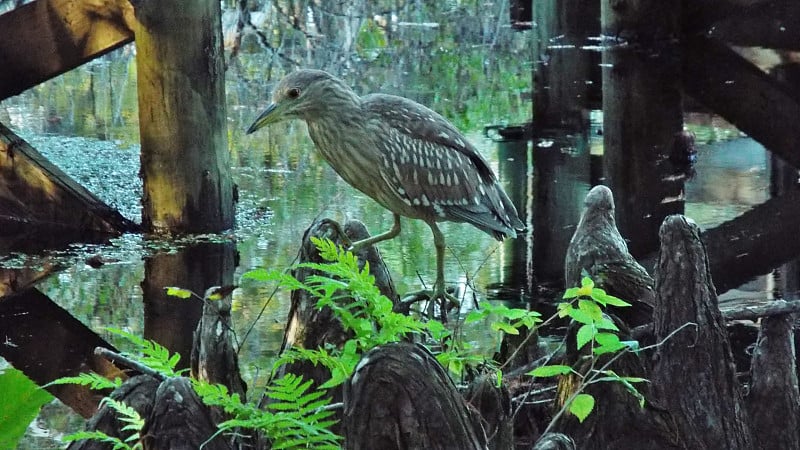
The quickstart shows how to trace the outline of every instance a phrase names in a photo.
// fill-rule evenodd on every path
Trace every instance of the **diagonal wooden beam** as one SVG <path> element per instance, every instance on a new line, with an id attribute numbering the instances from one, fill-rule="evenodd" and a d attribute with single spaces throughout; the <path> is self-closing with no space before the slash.
<path id="1" fill-rule="evenodd" d="M 123 217 L 114 209 L 107 205 L 50 162 L 26 142 L 0 123 L 0 230 L 7 233 L 39 226 L 54 233 L 64 233 L 72 231 L 103 233 L 114 235 L 124 232 L 138 230 L 138 225 Z"/>
<path id="2" fill-rule="evenodd" d="M 762 144 L 770 151 L 794 167 L 800 169 L 800 128 L 796 125 L 800 114 L 800 103 L 792 89 L 759 69 L 722 43 L 713 39 L 701 38 L 689 38 L 683 45 L 684 58 L 683 85 L 688 94 Z"/>
<path id="3" fill-rule="evenodd" d="M 126 0 L 36 0 L 0 16 L 0 87 L 0 100 L 20 93 L 40 83 L 63 73 L 132 41 L 134 37 L 130 27 L 134 22 L 132 5 Z"/>

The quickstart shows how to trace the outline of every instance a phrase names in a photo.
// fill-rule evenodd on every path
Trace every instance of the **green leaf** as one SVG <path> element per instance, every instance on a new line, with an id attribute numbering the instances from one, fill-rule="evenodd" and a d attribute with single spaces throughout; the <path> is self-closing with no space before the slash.
<path id="1" fill-rule="evenodd" d="M 490 328 L 494 331 L 501 331 L 507 334 L 512 335 L 518 335 L 519 331 L 515 328 L 507 323 L 503 322 L 493 322 Z"/>
<path id="2" fill-rule="evenodd" d="M 167 295 L 184 299 L 188 299 L 193 295 L 192 291 L 176 287 L 165 287 Z"/>
<path id="3" fill-rule="evenodd" d="M 615 352 L 627 347 L 625 344 L 621 343 L 618 336 L 611 333 L 600 332 L 596 334 L 595 339 L 599 346 L 594 349 L 594 354 L 599 355 Z"/>
<path id="4" fill-rule="evenodd" d="M 569 411 L 578 418 L 579 422 L 583 422 L 593 410 L 595 402 L 593 396 L 586 394 L 578 394 L 573 400 L 569 406 Z"/>
<path id="5" fill-rule="evenodd" d="M 19 441 L 25 433 L 29 425 L 37 416 L 42 406 L 51 401 L 53 396 L 30 380 L 21 371 L 11 368 L 7 368 L 0 375 L 0 396 L 3 406 L 0 410 L 0 448 L 6 448 L 11 449 L 16 448 Z"/>
<path id="6" fill-rule="evenodd" d="M 469 312 L 465 318 L 465 323 L 471 323 L 478 322 L 486 318 L 489 314 L 489 310 L 482 306 L 480 310 L 474 309 Z"/>
<path id="7" fill-rule="evenodd" d="M 589 314 L 582 310 L 573 308 L 569 312 L 569 316 L 575 321 L 579 323 L 586 324 L 594 324 L 594 320 Z"/>
<path id="8" fill-rule="evenodd" d="M 596 328 L 591 324 L 586 324 L 581 326 L 576 333 L 577 351 L 584 347 L 587 343 L 592 341 L 596 334 Z"/>
<path id="9" fill-rule="evenodd" d="M 538 377 L 551 377 L 555 376 L 564 375 L 572 372 L 572 367 L 565 365 L 544 365 L 546 366 L 541 366 L 527 373 L 527 375 Z"/>
<path id="10" fill-rule="evenodd" d="M 613 321 L 603 316 L 600 320 L 596 321 L 595 325 L 598 329 L 602 329 L 615 331 L 619 331 L 619 328 L 615 325 Z"/>
<path id="11" fill-rule="evenodd" d="M 602 320 L 603 317 L 601 308 L 593 301 L 580 299 L 578 302 L 578 309 L 584 312 L 595 321 Z"/>
<path id="12" fill-rule="evenodd" d="M 606 305 L 621 307 L 628 307 L 632 305 L 630 303 L 611 295 L 607 294 L 604 291 L 602 297 L 602 302 Z M 593 297 L 594 299 L 594 294 Z"/>
<path id="13" fill-rule="evenodd" d="M 564 299 L 568 299 L 575 298 L 579 296 L 579 289 L 578 287 L 574 287 L 572 288 L 568 288 L 565 292 L 562 297 Z"/>

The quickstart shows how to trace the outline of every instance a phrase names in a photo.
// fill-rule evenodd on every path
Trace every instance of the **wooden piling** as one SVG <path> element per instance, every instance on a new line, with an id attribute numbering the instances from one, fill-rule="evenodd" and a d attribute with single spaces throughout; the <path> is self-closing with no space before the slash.
<path id="1" fill-rule="evenodd" d="M 233 227 L 234 220 L 233 193 L 227 144 L 223 54 L 220 3 L 212 0 L 186 2 L 170 0 L 157 2 L 136 2 L 135 14 L 139 22 L 135 25 L 141 146 L 141 174 L 144 183 L 143 212 L 143 227 L 147 232 L 170 233 L 217 232 Z"/>
<path id="2" fill-rule="evenodd" d="M 621 39 L 620 45 L 608 45 L 603 51 L 604 171 L 607 184 L 615 194 L 617 209 L 617 222 L 622 235 L 629 239 L 629 248 L 634 257 L 640 257 L 658 248 L 658 229 L 665 216 L 683 212 L 682 180 L 671 176 L 672 168 L 668 159 L 676 138 L 682 130 L 682 101 L 680 87 L 680 55 L 674 42 L 680 31 L 678 24 L 681 2 L 658 0 L 604 0 L 601 5 L 602 35 Z"/>
<path id="3" fill-rule="evenodd" d="M 536 183 L 532 187 L 534 203 L 530 209 L 534 241 L 533 250 L 533 271 L 539 279 L 560 279 L 563 272 L 562 264 L 571 235 L 580 217 L 581 201 L 587 187 L 579 183 L 562 181 L 566 179 L 589 182 L 589 160 L 588 149 L 589 111 L 600 107 L 598 96 L 599 75 L 598 71 L 599 53 L 585 50 L 590 37 L 599 35 L 598 2 L 566 1 L 547 0 L 533 2 L 534 45 L 533 160 Z"/>

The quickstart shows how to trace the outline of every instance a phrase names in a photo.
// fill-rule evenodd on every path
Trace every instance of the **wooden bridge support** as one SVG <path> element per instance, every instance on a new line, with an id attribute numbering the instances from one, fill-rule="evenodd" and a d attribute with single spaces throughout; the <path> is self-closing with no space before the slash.
<path id="1" fill-rule="evenodd" d="M 540 279 L 560 279 L 563 273 L 563 262 L 569 240 L 580 217 L 581 205 L 590 178 L 588 156 L 589 110 L 599 109 L 599 53 L 583 49 L 589 42 L 588 38 L 599 34 L 599 3 L 576 0 L 560 1 L 550 0 L 533 2 L 534 46 L 533 159 L 536 183 L 530 188 L 534 203 L 530 209 L 533 238 L 533 272 Z M 573 182 L 563 182 L 564 179 L 585 181 L 587 185 Z"/>
<path id="2" fill-rule="evenodd" d="M 144 181 L 143 226 L 147 232 L 175 233 L 218 232 L 232 227 L 234 222 L 233 193 L 227 143 L 223 53 L 220 3 L 213 0 L 186 2 L 172 0 L 156 2 L 136 2 L 135 14 L 139 22 L 135 25 L 141 146 L 141 175 Z"/>
<path id="3" fill-rule="evenodd" d="M 615 194 L 619 230 L 629 241 L 630 252 L 637 258 L 658 248 L 658 228 L 667 215 L 683 212 L 682 180 L 671 176 L 673 169 L 668 160 L 675 140 L 683 125 L 682 97 L 679 83 L 680 57 L 678 50 L 670 41 L 679 35 L 680 2 L 658 0 L 634 2 L 619 2 L 604 0 L 601 5 L 601 26 L 603 36 L 617 36 L 628 40 L 625 45 L 610 46 L 603 52 L 604 170 L 607 184 Z"/>
<path id="4" fill-rule="evenodd" d="M 21 6 L 10 12 L 0 15 L 0 31 L 3 35 L 0 45 L 0 100 L 20 93 L 40 83 L 79 66 L 133 40 L 133 33 L 130 26 L 133 20 L 133 7 L 128 0 L 109 0 L 99 1 L 77 0 L 38 0 Z"/>

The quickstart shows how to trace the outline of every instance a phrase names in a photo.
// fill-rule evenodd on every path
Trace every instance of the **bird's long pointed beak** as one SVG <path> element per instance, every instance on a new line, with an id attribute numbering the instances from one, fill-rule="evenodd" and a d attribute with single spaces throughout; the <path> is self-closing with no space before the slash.
<path id="1" fill-rule="evenodd" d="M 256 119 L 250 126 L 247 130 L 245 134 L 250 134 L 263 127 L 269 124 L 277 121 L 277 117 L 274 113 L 278 105 L 275 103 L 271 103 Z"/>

